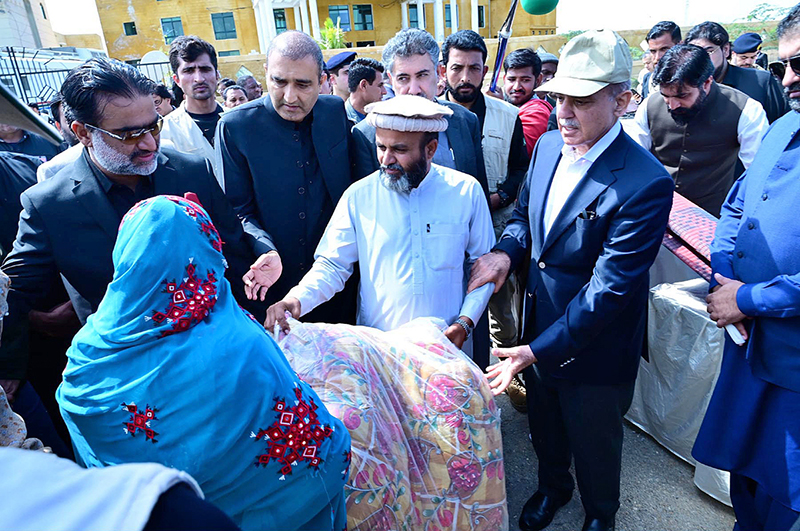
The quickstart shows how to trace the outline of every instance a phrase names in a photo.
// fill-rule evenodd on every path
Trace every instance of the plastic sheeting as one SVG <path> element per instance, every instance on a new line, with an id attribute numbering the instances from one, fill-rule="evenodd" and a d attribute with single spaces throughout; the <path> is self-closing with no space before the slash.
<path id="1" fill-rule="evenodd" d="M 352 437 L 352 462 L 346 487 L 348 526 L 350 530 L 491 531 L 508 529 L 500 417 L 489 387 L 477 366 L 449 342 L 442 332 L 445 323 L 418 319 L 392 332 L 363 327 L 292 322 L 290 334 L 280 341 L 280 345 L 297 374 L 313 387 L 331 413 L 343 421 Z"/>
<path id="2" fill-rule="evenodd" d="M 691 456 L 691 451 L 717 380 L 723 352 L 724 334 L 708 317 L 705 300 L 709 285 L 703 278 L 670 284 L 662 284 L 650 290 L 648 333 L 650 361 L 640 363 L 633 401 L 626 418 L 652 436 L 662 445 L 679 457 L 696 466 L 694 482 L 700 489 L 720 501 L 730 505 L 728 474 L 697 463 Z"/>

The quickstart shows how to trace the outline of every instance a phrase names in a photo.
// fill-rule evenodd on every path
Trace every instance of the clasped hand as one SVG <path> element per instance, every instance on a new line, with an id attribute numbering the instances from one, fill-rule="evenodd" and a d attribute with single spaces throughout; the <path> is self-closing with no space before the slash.
<path id="1" fill-rule="evenodd" d="M 712 293 L 707 296 L 707 311 L 710 315 L 711 319 L 716 322 L 717 327 L 722 328 L 729 324 L 733 324 L 737 329 L 745 340 L 748 338 L 743 322 L 748 317 L 740 311 L 736 298 L 739 289 L 743 284 L 742 282 L 725 277 L 717 272 L 714 276 L 719 285 L 715 287 Z"/>

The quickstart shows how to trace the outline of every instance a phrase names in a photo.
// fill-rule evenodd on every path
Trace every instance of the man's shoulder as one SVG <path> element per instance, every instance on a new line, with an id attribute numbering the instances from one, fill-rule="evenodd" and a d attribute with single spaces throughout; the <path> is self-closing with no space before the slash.
<path id="1" fill-rule="evenodd" d="M 483 191 L 477 179 L 470 175 L 454 169 L 434 164 L 431 167 L 437 171 L 442 181 L 450 186 L 459 190 L 466 190 L 470 193 L 477 193 L 484 197 Z"/>
<path id="2" fill-rule="evenodd" d="M 507 102 L 497 98 L 490 96 L 484 96 L 484 100 L 488 111 L 501 112 L 516 115 L 520 114 L 521 109 Z"/>
<path id="3" fill-rule="evenodd" d="M 465 108 L 461 105 L 442 98 L 437 98 L 436 101 L 441 104 L 449 108 L 453 111 L 453 115 L 449 117 L 450 121 L 465 122 L 473 121 L 478 125 L 478 120 L 475 114 Z"/>
<path id="4" fill-rule="evenodd" d="M 520 117 L 527 116 L 532 116 L 545 114 L 548 118 L 552 110 L 552 106 L 545 100 L 533 97 L 519 108 L 519 113 Z"/>
<path id="5" fill-rule="evenodd" d="M 171 166 L 177 170 L 186 170 L 207 172 L 207 160 L 202 156 L 195 154 L 187 153 L 180 151 L 168 146 L 162 146 L 160 152 L 161 159 L 158 164 Z"/>
<path id="6" fill-rule="evenodd" d="M 624 164 L 623 171 L 635 176 L 637 181 L 645 180 L 649 181 L 661 179 L 667 179 L 672 183 L 672 178 L 662 163 L 651 153 L 636 142 L 623 130 L 619 136 L 609 148 L 611 150 L 616 150 L 623 154 L 624 158 Z"/>
<path id="7" fill-rule="evenodd" d="M 352 129 L 354 134 L 357 132 L 363 135 L 365 138 L 374 143 L 375 139 L 375 127 L 373 126 L 365 119 L 355 125 Z"/>
<path id="8" fill-rule="evenodd" d="M 219 123 L 223 123 L 227 125 L 244 124 L 251 126 L 254 125 L 254 120 L 265 115 L 267 101 L 270 97 L 266 95 L 238 106 L 220 114 Z"/>
<path id="9" fill-rule="evenodd" d="M 331 95 L 320 95 L 314 107 L 315 114 L 318 112 L 324 113 L 346 114 L 345 109 L 345 102 L 340 97 Z"/>

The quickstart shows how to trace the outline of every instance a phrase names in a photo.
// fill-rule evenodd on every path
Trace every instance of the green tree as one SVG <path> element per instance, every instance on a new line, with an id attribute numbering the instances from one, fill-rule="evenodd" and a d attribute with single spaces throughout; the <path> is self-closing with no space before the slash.
<path id="1" fill-rule="evenodd" d="M 335 25 L 330 17 L 325 20 L 324 26 L 321 31 L 321 38 L 317 41 L 322 49 L 334 49 L 345 48 L 347 42 L 345 32 L 340 28 L 338 19 Z"/>
<path id="2" fill-rule="evenodd" d="M 781 7 L 766 3 L 760 3 L 745 17 L 749 21 L 756 21 L 779 20 L 785 17 L 788 13 L 791 7 Z"/>

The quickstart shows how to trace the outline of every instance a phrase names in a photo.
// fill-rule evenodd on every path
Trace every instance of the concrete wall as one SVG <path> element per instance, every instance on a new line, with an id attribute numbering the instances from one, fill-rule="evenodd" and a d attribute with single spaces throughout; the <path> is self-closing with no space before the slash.
<path id="1" fill-rule="evenodd" d="M 103 50 L 103 41 L 101 36 L 97 34 L 80 34 L 66 35 L 55 33 L 58 42 L 58 46 L 92 49 L 97 50 Z"/>
<path id="2" fill-rule="evenodd" d="M 180 17 L 185 35 L 197 35 L 213 44 L 218 52 L 236 50 L 242 55 L 260 51 L 251 0 L 215 0 L 211 2 L 203 0 L 96 0 L 99 15 L 108 50 L 109 56 L 122 60 L 137 60 L 150 50 L 160 50 L 168 54 L 169 45 L 165 41 L 162 31 L 161 18 Z M 237 39 L 216 40 L 211 19 L 211 13 L 232 12 L 235 20 Z M 128 37 L 124 33 L 123 26 L 124 22 L 135 22 L 138 35 Z"/>
<path id="3" fill-rule="evenodd" d="M 0 46 L 9 46 L 33 48 L 42 47 L 57 47 L 58 43 L 49 21 L 49 15 L 44 4 L 44 0 L 0 0 Z"/>

